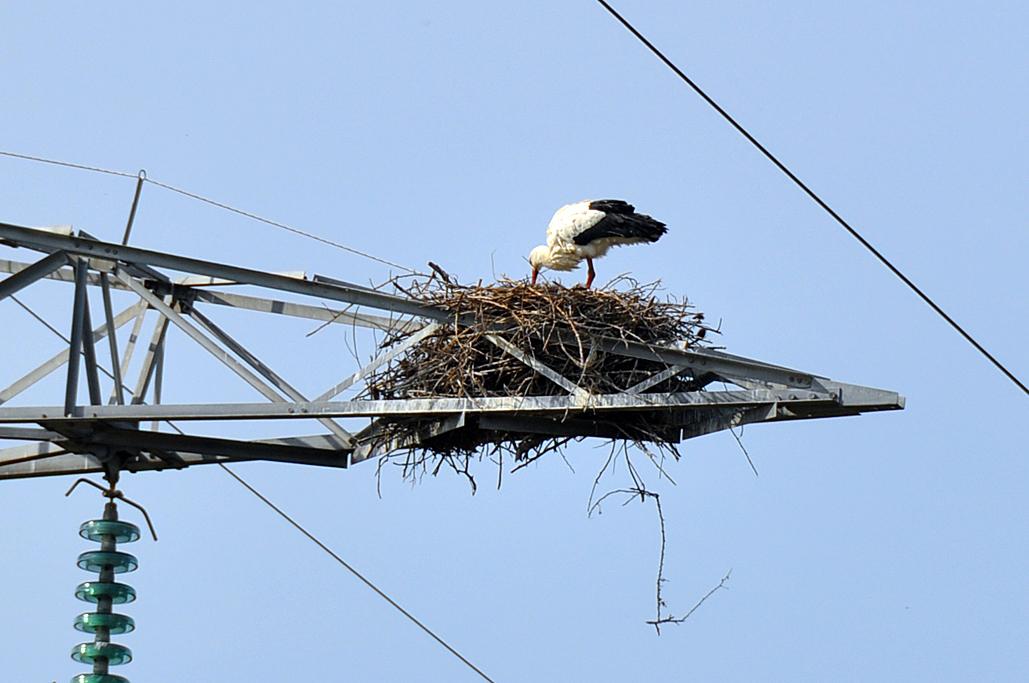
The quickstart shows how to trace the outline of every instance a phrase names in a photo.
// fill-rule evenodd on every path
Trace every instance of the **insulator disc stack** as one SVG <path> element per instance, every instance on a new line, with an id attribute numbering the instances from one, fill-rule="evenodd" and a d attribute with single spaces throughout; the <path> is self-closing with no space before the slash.
<path id="1" fill-rule="evenodd" d="M 113 606 L 135 601 L 135 591 L 131 586 L 114 581 L 115 575 L 133 571 L 139 566 L 136 556 L 117 550 L 117 544 L 134 542 L 140 538 L 140 529 L 133 524 L 118 520 L 117 506 L 112 501 L 105 505 L 103 519 L 86 521 L 79 528 L 80 537 L 100 543 L 100 549 L 80 553 L 77 564 L 82 570 L 98 573 L 98 579 L 81 583 L 74 592 L 78 599 L 95 605 L 95 611 L 84 612 L 75 619 L 74 625 L 77 630 L 94 635 L 94 641 L 81 643 L 73 648 L 71 656 L 75 661 L 92 665 L 94 671 L 75 676 L 71 683 L 129 683 L 127 678 L 109 673 L 109 667 L 129 663 L 132 658 L 131 650 L 125 646 L 111 642 L 111 636 L 131 632 L 136 627 L 131 617 L 113 611 Z"/>

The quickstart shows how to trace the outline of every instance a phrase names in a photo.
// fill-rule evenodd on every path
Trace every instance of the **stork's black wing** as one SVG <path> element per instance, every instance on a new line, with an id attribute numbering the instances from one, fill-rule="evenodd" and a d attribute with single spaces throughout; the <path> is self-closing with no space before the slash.
<path id="1" fill-rule="evenodd" d="M 603 211 L 606 215 L 594 225 L 575 236 L 573 240 L 576 245 L 585 245 L 599 239 L 608 238 L 619 238 L 629 241 L 655 242 L 668 231 L 664 223 L 644 214 L 636 214 L 633 206 L 621 200 L 599 200 L 590 203 L 589 208 L 594 210 Z"/>
<path id="2" fill-rule="evenodd" d="M 608 199 L 600 200 L 591 201 L 588 208 L 592 210 L 601 211 L 610 214 L 631 214 L 635 212 L 635 207 L 627 202 L 622 200 Z"/>

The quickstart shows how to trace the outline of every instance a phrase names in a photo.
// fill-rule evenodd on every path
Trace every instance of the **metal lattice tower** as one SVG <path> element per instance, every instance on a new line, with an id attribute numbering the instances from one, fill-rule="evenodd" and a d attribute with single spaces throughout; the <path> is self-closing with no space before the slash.
<path id="1" fill-rule="evenodd" d="M 747 424 L 843 416 L 903 408 L 905 399 L 895 392 L 839 382 L 814 374 L 712 350 L 688 350 L 607 339 L 592 340 L 598 351 L 655 361 L 664 367 L 650 378 L 621 393 L 593 394 L 537 361 L 498 334 L 490 341 L 567 392 L 556 396 L 468 398 L 434 397 L 411 400 L 334 399 L 438 329 L 440 324 L 461 324 L 452 314 L 417 301 L 318 275 L 279 274 L 106 242 L 70 229 L 35 229 L 0 223 L 0 245 L 44 254 L 33 263 L 1 259 L 0 301 L 43 279 L 72 284 L 71 339 L 64 350 L 0 390 L 0 439 L 20 441 L 24 444 L 0 450 L 0 479 L 104 473 L 113 488 L 118 473 L 177 468 L 220 462 L 260 460 L 344 468 L 396 450 L 410 448 L 466 426 L 551 436 L 605 436 L 604 417 L 629 411 L 662 412 L 678 441 Z M 404 326 L 415 333 L 310 399 L 207 316 L 221 306 L 246 310 L 262 316 L 285 316 L 382 331 Z M 266 401 L 246 403 L 160 403 L 168 326 L 176 328 L 258 392 Z M 316 420 L 325 431 L 315 435 L 291 434 L 272 439 L 244 440 L 202 434 L 204 422 L 271 420 L 287 431 L 298 421 Z M 118 519 L 111 498 L 103 520 L 89 521 L 82 535 L 106 545 L 129 541 L 131 529 Z M 372 447 L 380 419 L 416 416 L 429 425 L 413 438 Z M 60 368 L 66 368 L 63 397 L 48 405 L 15 405 L 11 402 Z M 149 312 L 157 313 L 134 385 L 125 377 Z M 651 388 L 676 375 L 688 375 L 698 390 L 678 393 L 647 393 Z M 116 313 L 112 305 L 113 289 L 133 295 L 136 303 Z M 337 421 L 343 418 L 367 418 L 369 426 L 352 432 Z M 141 427 L 150 422 L 175 423 L 176 433 Z M 84 370 L 89 404 L 79 403 L 80 371 Z M 258 288 L 262 297 L 230 291 L 238 284 Z M 132 331 L 125 345 L 119 344 L 118 331 L 132 322 Z M 109 392 L 101 384 L 102 369 L 111 376 Z M 328 310 L 321 301 L 342 303 L 341 310 Z M 90 292 L 99 292 L 100 306 L 90 305 Z M 105 371 L 99 356 L 110 355 L 110 371 Z M 719 381 L 732 388 L 708 390 Z"/>

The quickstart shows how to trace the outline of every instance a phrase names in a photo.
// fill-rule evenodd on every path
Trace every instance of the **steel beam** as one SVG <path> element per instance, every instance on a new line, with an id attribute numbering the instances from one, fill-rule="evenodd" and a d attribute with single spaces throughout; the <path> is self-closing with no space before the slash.
<path id="1" fill-rule="evenodd" d="M 123 376 L 128 372 L 133 354 L 146 317 L 148 307 L 145 301 L 140 300 L 140 302 L 137 306 L 139 312 L 135 316 L 135 320 L 125 349 L 120 364 L 119 374 Z M 112 390 L 112 394 L 108 402 L 124 405 L 124 399 L 119 400 Z"/>
<path id="2" fill-rule="evenodd" d="M 0 427 L 0 439 L 22 440 L 35 441 L 47 441 L 52 439 L 61 438 L 59 434 L 51 430 L 30 428 L 6 427 Z"/>
<path id="3" fill-rule="evenodd" d="M 215 290 L 202 289 L 187 277 L 177 280 L 175 284 L 191 287 L 195 299 L 216 305 L 318 321 L 387 331 L 404 330 L 412 332 L 422 327 L 425 323 L 409 320 L 403 320 L 363 313 L 356 313 L 262 297 L 257 297 Z M 106 272 L 101 271 L 99 275 L 90 273 L 86 282 L 91 286 L 102 286 L 106 279 L 110 288 L 127 291 L 132 291 L 119 281 L 110 282 Z M 33 265 L 17 261 L 0 259 L 0 272 L 20 273 Z M 43 277 L 48 279 L 70 283 L 74 282 L 74 273 L 58 270 Z M 90 264 L 96 268 L 100 259 L 93 259 Z M 297 277 L 287 273 L 286 277 Z"/>
<path id="4" fill-rule="evenodd" d="M 8 466 L 51 458 L 69 452 L 67 448 L 59 441 L 35 442 L 0 450 L 0 469 Z M 58 435 L 57 439 L 64 439 Z"/>
<path id="5" fill-rule="evenodd" d="M 688 369 L 686 366 L 678 365 L 673 365 L 657 373 L 626 389 L 626 393 L 633 394 L 638 394 L 643 392 L 652 387 L 680 374 Z"/>
<path id="6" fill-rule="evenodd" d="M 464 427 L 466 423 L 466 416 L 463 412 L 455 415 L 445 416 L 424 427 L 415 433 L 391 439 L 374 447 L 367 443 L 359 446 L 351 456 L 351 464 L 355 464 L 393 451 L 416 447 L 437 436 Z M 377 425 L 373 424 L 370 429 L 362 431 L 362 435 L 366 437 L 375 431 Z"/>
<path id="7" fill-rule="evenodd" d="M 176 271 L 228 279 L 241 283 L 386 310 L 444 321 L 454 318 L 450 313 L 407 298 L 374 291 L 358 285 L 332 284 L 302 280 L 245 268 L 74 236 L 62 236 L 0 222 L 0 238 L 16 245 L 44 252 L 63 250 L 71 254 L 115 260 L 127 264 L 168 268 Z"/>
<path id="8" fill-rule="evenodd" d="M 283 403 L 287 401 L 272 387 L 266 384 L 257 376 L 230 356 L 227 352 L 186 321 L 184 317 L 159 299 L 146 288 L 117 270 L 115 276 L 130 287 L 154 308 L 201 346 L 272 402 Z M 298 391 L 213 323 L 197 311 L 192 311 L 201 325 L 208 327 L 209 331 L 223 343 L 239 355 L 276 387 L 280 391 L 295 401 L 306 402 L 306 398 Z M 329 418 L 323 417 L 317 419 L 341 440 L 341 446 L 348 447 L 352 444 L 352 435 Z"/>
<path id="9" fill-rule="evenodd" d="M 4 451 L 0 451 L 0 480 L 31 477 L 75 474 L 102 473 L 104 470 L 97 459 L 87 454 L 73 454 L 50 444 L 39 444 L 39 446 L 49 448 L 48 455 L 5 464 L 3 458 Z M 290 437 L 276 439 L 263 440 L 257 443 L 285 446 L 304 446 L 314 448 L 329 448 L 334 440 L 332 435 L 318 436 Z M 189 466 L 253 460 L 253 458 L 191 453 L 182 451 L 177 454 L 181 461 L 179 466 Z M 158 459 L 138 459 L 127 464 L 126 470 L 132 472 L 169 469 L 169 464 Z M 331 466 L 341 466 L 339 460 L 331 462 L 320 462 L 315 464 Z"/>
<path id="10" fill-rule="evenodd" d="M 375 370 L 405 352 L 412 346 L 416 344 L 436 331 L 439 327 L 439 323 L 430 323 L 400 343 L 394 346 L 371 361 L 355 373 L 338 383 L 315 399 L 316 403 L 330 400 L 338 395 L 357 382 L 363 379 Z"/>
<path id="11" fill-rule="evenodd" d="M 266 298 L 255 297 L 219 291 L 205 290 L 193 290 L 196 300 L 214 304 L 266 313 L 270 313 L 325 322 L 362 327 L 384 331 L 391 331 L 401 329 L 417 329 L 422 323 L 398 320 L 382 316 L 342 311 Z"/>
<path id="12" fill-rule="evenodd" d="M 96 349 L 92 334 L 84 334 L 82 338 L 82 349 L 86 368 L 88 389 L 91 404 L 98 405 L 102 403 Z M 83 311 L 83 323 L 86 330 L 92 330 L 92 319 L 87 287 L 84 281 L 82 285 Z M 116 331 L 112 330 L 108 338 L 113 338 Z"/>
<path id="13" fill-rule="evenodd" d="M 160 347 L 167 332 L 168 320 L 165 316 L 158 316 L 156 323 L 141 366 L 136 386 L 133 391 L 132 404 L 143 404 L 153 376 Z"/>
<path id="14" fill-rule="evenodd" d="M 35 282 L 49 275 L 64 266 L 69 265 L 68 256 L 62 252 L 55 252 L 38 261 L 17 273 L 0 282 L 0 300 L 12 295 Z"/>
<path id="15" fill-rule="evenodd" d="M 73 310 L 69 349 L 69 359 L 66 380 L 65 403 L 65 414 L 71 414 L 73 409 L 77 402 L 78 383 L 82 345 L 83 330 L 85 318 L 85 281 L 87 273 L 86 261 L 77 258 L 74 265 L 76 277 L 72 312 Z"/>
<path id="16" fill-rule="evenodd" d="M 0 466 L 0 480 L 63 475 L 81 475 L 93 473 L 104 473 L 105 469 L 95 457 L 85 454 L 64 453 L 45 458 Z M 161 470 L 170 468 L 167 463 L 157 459 L 133 462 L 124 469 L 133 472 L 145 470 Z M 189 456 L 194 460 L 185 459 L 185 465 L 198 464 L 204 461 L 207 456 Z"/>
<path id="17" fill-rule="evenodd" d="M 482 429 L 554 436 L 596 436 L 606 438 L 617 438 L 622 435 L 611 422 L 602 419 L 594 420 L 580 419 L 562 416 L 553 417 L 545 416 L 528 416 L 505 414 L 483 414 L 478 417 L 477 426 Z"/>
<path id="18" fill-rule="evenodd" d="M 774 421 L 778 419 L 778 404 L 768 404 L 744 409 L 726 408 L 700 413 L 683 413 L 679 419 L 674 421 L 681 427 L 683 439 L 693 438 L 747 424 L 758 422 Z"/>
<path id="19" fill-rule="evenodd" d="M 128 286 L 163 316 L 163 319 L 172 323 L 217 359 L 243 379 L 265 397 L 274 402 L 284 402 L 283 398 L 271 387 L 233 358 L 224 350 L 207 337 L 199 330 L 183 318 L 180 314 L 143 286 L 130 277 L 117 270 L 115 276 Z M 136 399 L 141 398 L 137 395 Z"/>
<path id="20" fill-rule="evenodd" d="M 760 389 L 756 390 L 708 391 L 630 395 L 625 393 L 592 395 L 585 402 L 573 396 L 490 397 L 486 398 L 436 398 L 397 400 L 357 400 L 333 402 L 291 403 L 244 403 L 112 406 L 77 406 L 69 421 L 123 420 L 136 421 L 161 420 L 307 419 L 322 417 L 429 416 L 464 412 L 475 413 L 550 413 L 575 412 L 596 413 L 680 409 L 700 409 L 710 407 L 745 407 L 774 403 L 799 412 L 817 407 L 830 412 L 835 411 L 842 415 L 875 410 L 891 410 L 903 407 L 903 399 L 894 392 L 869 389 L 866 394 L 852 394 L 849 402 L 846 389 L 840 394 L 780 389 Z M 50 422 L 61 418 L 61 407 L 37 406 L 0 409 L 0 423 Z"/>
<path id="21" fill-rule="evenodd" d="M 212 321 L 194 308 L 189 311 L 189 315 L 197 321 L 204 329 L 232 351 L 280 391 L 294 401 L 304 402 L 309 401 L 303 394 Z M 340 442 L 338 447 L 353 448 L 353 435 L 331 419 L 322 417 L 319 422 L 338 438 Z"/>
<path id="22" fill-rule="evenodd" d="M 49 463 L 67 457 L 68 451 L 53 443 L 35 443 L 0 451 L 0 479 L 11 478 L 21 478 L 27 476 L 38 476 L 33 473 L 39 472 L 41 474 L 47 473 Z M 99 464 L 96 471 L 101 471 Z"/>
<path id="23" fill-rule="evenodd" d="M 587 401 L 591 394 L 549 367 L 528 355 L 516 346 L 502 337 L 494 334 L 487 334 L 485 338 L 509 355 L 515 358 L 525 365 L 563 389 L 581 401 Z"/>
<path id="24" fill-rule="evenodd" d="M 799 371 L 717 351 L 701 349 L 686 350 L 609 338 L 602 338 L 595 341 L 603 351 L 620 355 L 659 362 L 669 365 L 682 365 L 697 374 L 713 373 L 730 380 L 735 377 L 754 379 L 767 383 L 788 387 L 805 388 L 814 387 L 816 380 L 823 378 Z"/>
<path id="25" fill-rule="evenodd" d="M 54 372 L 67 362 L 70 354 L 70 348 L 65 349 L 31 371 L 0 392 L 0 405 L 7 402 Z M 117 314 L 114 320 L 115 327 L 121 327 L 134 317 L 140 310 L 145 311 L 145 304 L 135 304 Z M 109 327 L 105 324 L 91 331 L 95 341 L 103 339 L 108 333 Z"/>
<path id="26" fill-rule="evenodd" d="M 100 273 L 100 279 L 103 305 L 106 324 L 111 333 L 107 335 L 108 339 L 108 345 L 111 358 L 111 367 L 113 375 L 113 396 L 117 404 L 124 405 L 124 397 L 116 330 L 110 291 L 110 282 L 106 273 Z"/>
<path id="27" fill-rule="evenodd" d="M 164 368 L 166 355 L 167 333 L 165 332 L 159 341 L 154 360 L 153 399 L 152 404 L 160 404 L 162 399 L 163 387 Z M 151 425 L 151 429 L 155 431 L 159 429 L 160 422 L 154 421 Z"/>
<path id="28" fill-rule="evenodd" d="M 103 428 L 92 430 L 80 430 L 77 425 L 69 423 L 57 426 L 57 430 L 63 432 L 70 442 L 80 447 L 101 447 L 114 450 L 143 451 L 152 451 L 156 449 L 178 453 L 191 453 L 230 457 L 236 459 L 276 461 L 339 467 L 347 467 L 347 451 L 331 448 L 319 448 L 303 445 L 288 445 L 255 441 L 244 441 L 214 437 L 187 435 L 163 432 L 151 432 L 128 429 Z"/>

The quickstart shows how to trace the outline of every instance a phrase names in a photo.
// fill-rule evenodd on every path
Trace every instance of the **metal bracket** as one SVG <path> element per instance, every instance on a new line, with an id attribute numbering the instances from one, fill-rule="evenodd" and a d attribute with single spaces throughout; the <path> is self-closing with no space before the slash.
<path id="1" fill-rule="evenodd" d="M 65 494 L 66 497 L 71 495 L 78 485 L 83 483 L 92 486 L 100 491 L 102 496 L 107 497 L 112 504 L 115 499 L 121 500 L 139 510 L 143 515 L 155 543 L 158 539 L 155 528 L 148 513 L 144 507 L 138 503 L 124 496 L 122 492 L 115 488 L 115 484 L 112 482 L 109 487 L 105 487 L 85 478 L 78 478 L 72 485 Z"/>

